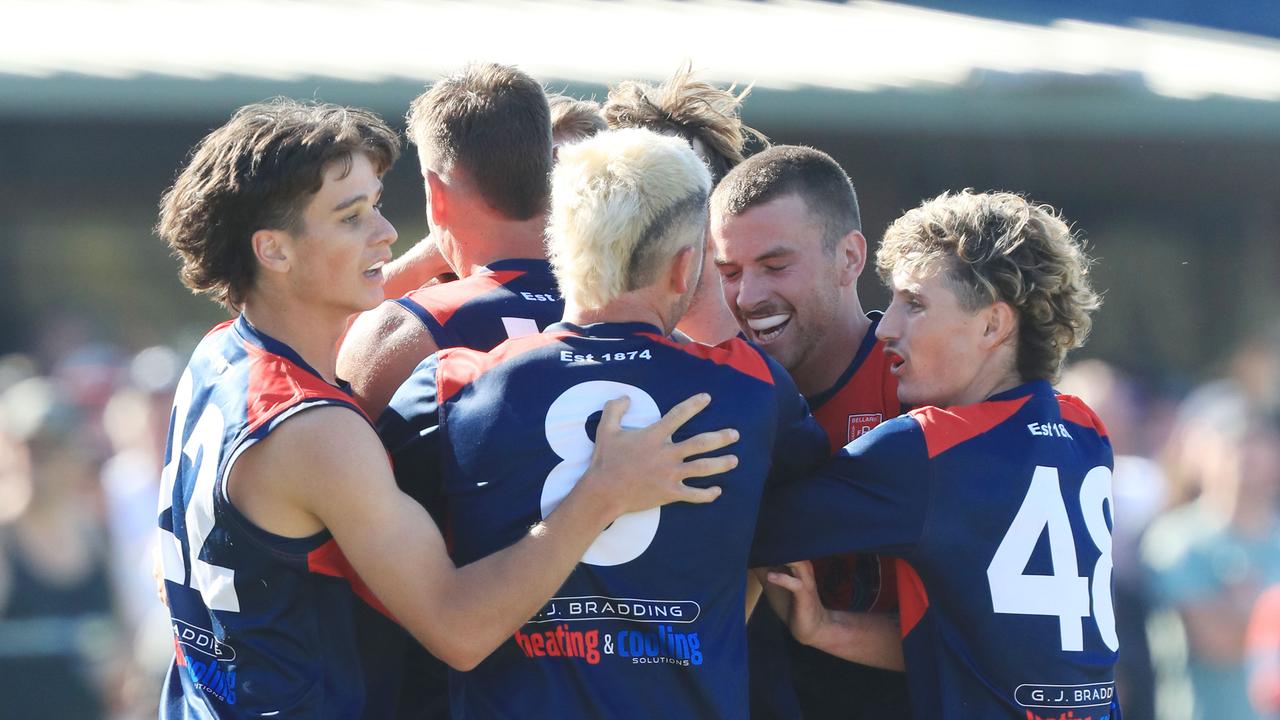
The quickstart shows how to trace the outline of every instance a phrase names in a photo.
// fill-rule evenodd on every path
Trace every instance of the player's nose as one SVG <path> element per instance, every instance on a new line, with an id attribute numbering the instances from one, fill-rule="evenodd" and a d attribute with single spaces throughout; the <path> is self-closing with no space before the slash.
<path id="1" fill-rule="evenodd" d="M 877 339 L 884 341 L 900 338 L 901 333 L 900 325 L 902 317 L 902 304 L 894 300 L 884 312 L 879 323 L 877 325 L 875 332 Z"/>
<path id="2" fill-rule="evenodd" d="M 741 311 L 748 311 L 768 301 L 769 293 L 766 282 L 756 273 L 743 269 L 738 279 L 734 301 Z"/>
<path id="3" fill-rule="evenodd" d="M 379 223 L 375 235 L 375 244 L 385 244 L 390 245 L 395 243 L 398 238 L 398 233 L 390 221 L 379 213 L 378 219 Z"/>

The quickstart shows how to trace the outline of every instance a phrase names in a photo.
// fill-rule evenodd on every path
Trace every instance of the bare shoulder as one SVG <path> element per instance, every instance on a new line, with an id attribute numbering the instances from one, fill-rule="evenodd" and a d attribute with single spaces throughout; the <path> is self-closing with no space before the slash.
<path id="1" fill-rule="evenodd" d="M 373 417 L 377 417 L 385 407 L 391 396 L 418 363 L 437 349 L 434 340 L 423 324 L 408 311 L 395 302 L 384 302 L 376 308 L 361 314 L 353 324 L 346 336 L 339 351 L 337 369 L 339 376 L 351 384 L 352 392 L 360 406 Z"/>
<path id="2" fill-rule="evenodd" d="M 424 339 L 430 343 L 430 334 L 418 319 L 396 302 L 386 301 L 375 308 L 359 314 L 342 342 L 338 358 L 340 375 L 345 365 L 354 369 L 391 347 Z"/>
<path id="3" fill-rule="evenodd" d="M 366 420 L 349 406 L 330 405 L 307 409 L 287 419 L 262 440 L 245 451 L 235 464 L 228 479 L 228 492 L 233 505 L 259 527 L 282 536 L 297 537 L 309 535 L 323 528 L 324 505 L 332 503 L 341 503 L 353 493 L 365 491 L 381 477 L 392 483 L 388 459 L 376 434 Z"/>

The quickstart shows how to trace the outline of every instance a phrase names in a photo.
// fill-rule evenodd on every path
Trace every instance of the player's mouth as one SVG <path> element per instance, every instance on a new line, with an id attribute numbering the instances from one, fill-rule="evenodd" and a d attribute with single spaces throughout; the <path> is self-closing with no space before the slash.
<path id="1" fill-rule="evenodd" d="M 767 344 L 777 339 L 789 325 L 792 316 L 788 313 L 783 313 L 755 318 L 748 318 L 746 321 L 755 341 L 761 344 Z"/>
<path id="2" fill-rule="evenodd" d="M 905 358 L 896 351 L 886 348 L 884 352 L 889 363 L 890 372 L 896 377 L 900 374 L 905 363 Z"/>
<path id="3" fill-rule="evenodd" d="M 363 275 L 369 279 L 382 278 L 382 267 L 386 264 L 387 260 L 380 260 L 364 270 Z"/>

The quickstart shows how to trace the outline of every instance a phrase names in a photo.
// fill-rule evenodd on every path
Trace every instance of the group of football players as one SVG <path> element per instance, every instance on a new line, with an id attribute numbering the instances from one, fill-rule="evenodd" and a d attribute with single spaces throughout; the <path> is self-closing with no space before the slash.
<path id="1" fill-rule="evenodd" d="M 176 391 L 160 500 L 161 574 L 176 647 L 161 706 L 161 717 L 559 717 L 1120 718 L 1113 677 L 1118 646 L 1111 596 L 1111 449 L 1104 426 L 1084 403 L 1052 390 L 1067 351 L 1085 342 L 1098 301 L 1080 242 L 1056 210 L 1011 192 L 947 192 L 904 214 L 884 232 L 874 263 L 893 300 L 884 312 L 865 312 L 856 288 L 869 256 L 854 189 L 842 167 L 819 149 L 776 144 L 746 157 L 748 142 L 764 140 L 738 117 L 742 97 L 681 71 L 663 84 L 619 83 L 603 104 L 548 94 L 516 67 L 476 63 L 435 83 L 409 107 L 407 133 L 420 162 L 430 235 L 392 262 L 396 232 L 381 214 L 382 177 L 399 155 L 400 139 L 376 115 L 360 109 L 280 99 L 247 106 L 202 140 L 162 200 L 158 232 L 180 259 L 183 283 L 220 301 L 236 318 L 213 328 L 196 349 Z"/>

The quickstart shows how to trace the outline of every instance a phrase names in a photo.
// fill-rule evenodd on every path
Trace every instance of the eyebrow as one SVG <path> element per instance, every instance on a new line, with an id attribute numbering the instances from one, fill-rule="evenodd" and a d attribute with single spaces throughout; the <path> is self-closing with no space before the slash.
<path id="1" fill-rule="evenodd" d="M 788 255 L 794 254 L 794 249 L 783 246 L 777 246 L 757 256 L 753 261 L 760 262 Z"/>
<path id="2" fill-rule="evenodd" d="M 368 201 L 370 195 L 362 193 L 362 194 L 352 197 L 336 205 L 331 212 L 337 213 L 347 209 L 359 203 Z M 383 187 L 382 183 L 379 183 L 375 195 L 381 194 Z"/>

